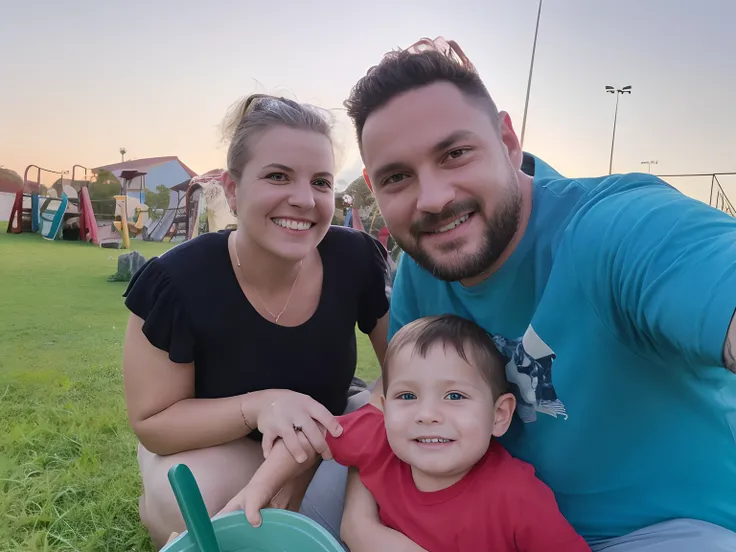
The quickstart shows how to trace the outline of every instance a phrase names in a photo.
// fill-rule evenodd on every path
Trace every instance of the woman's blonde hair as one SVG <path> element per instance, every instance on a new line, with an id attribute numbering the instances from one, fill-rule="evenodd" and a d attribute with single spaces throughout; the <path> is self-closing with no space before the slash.
<path id="1" fill-rule="evenodd" d="M 260 133 L 275 126 L 285 126 L 289 128 L 314 131 L 327 137 L 333 145 L 332 132 L 333 122 L 327 111 L 308 104 L 301 104 L 290 99 L 263 94 L 253 94 L 236 104 L 230 111 L 224 125 L 225 138 L 229 140 L 227 159 L 227 168 L 231 175 L 238 181 L 242 175 L 242 170 L 251 157 L 251 142 Z"/>

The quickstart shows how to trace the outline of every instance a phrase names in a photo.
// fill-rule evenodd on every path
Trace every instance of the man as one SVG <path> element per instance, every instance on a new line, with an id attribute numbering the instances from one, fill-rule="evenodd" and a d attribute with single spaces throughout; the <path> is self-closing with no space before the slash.
<path id="1" fill-rule="evenodd" d="M 346 105 L 355 125 L 368 180 L 390 232 L 403 251 L 393 290 L 389 338 L 402 326 L 422 316 L 453 313 L 473 319 L 492 334 L 509 359 L 507 373 L 521 408 L 503 443 L 513 455 L 534 465 L 540 478 L 554 490 L 562 512 L 593 549 L 611 552 L 736 550 L 736 324 L 731 324 L 736 304 L 736 219 L 682 194 L 652 175 L 634 174 L 582 179 L 564 178 L 542 160 L 522 152 L 507 113 L 499 112 L 477 73 L 434 51 L 419 53 L 393 52 L 356 84 Z M 351 474 L 343 525 L 346 542 L 385 538 L 369 496 Z M 393 549 L 415 549 L 399 535 L 389 534 Z"/>

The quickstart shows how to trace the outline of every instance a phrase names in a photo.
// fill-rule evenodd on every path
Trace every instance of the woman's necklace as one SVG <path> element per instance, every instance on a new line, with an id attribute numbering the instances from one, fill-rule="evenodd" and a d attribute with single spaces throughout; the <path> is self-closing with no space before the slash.
<path id="1" fill-rule="evenodd" d="M 299 264 L 299 269 L 286 302 L 282 310 L 276 315 L 270 311 L 262 297 L 260 295 L 255 287 L 249 284 L 251 288 L 257 296 L 265 310 L 273 317 L 276 324 L 289 306 L 290 300 L 300 275 L 303 264 L 303 259 Z M 238 254 L 237 249 L 234 243 L 234 249 L 237 265 L 240 270 L 241 265 Z"/>

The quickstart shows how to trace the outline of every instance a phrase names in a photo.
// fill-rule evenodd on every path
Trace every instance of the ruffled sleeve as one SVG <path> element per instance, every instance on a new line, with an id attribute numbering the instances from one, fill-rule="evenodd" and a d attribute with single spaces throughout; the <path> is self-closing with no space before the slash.
<path id="1" fill-rule="evenodd" d="M 176 363 L 190 363 L 194 361 L 194 341 L 183 302 L 170 278 L 162 268 L 158 259 L 154 258 L 147 262 L 133 277 L 125 293 L 125 305 L 131 312 L 144 320 L 142 331 L 152 345 L 159 349 L 167 352 L 170 360 Z"/>
<path id="2" fill-rule="evenodd" d="M 388 253 L 379 240 L 366 233 L 360 233 L 365 241 L 365 249 L 366 267 L 363 273 L 363 284 L 361 292 L 358 317 L 358 326 L 362 333 L 368 334 L 373 330 L 378 320 L 389 311 L 389 301 L 387 295 L 387 290 L 390 286 L 391 280 L 390 271 L 387 259 Z"/>

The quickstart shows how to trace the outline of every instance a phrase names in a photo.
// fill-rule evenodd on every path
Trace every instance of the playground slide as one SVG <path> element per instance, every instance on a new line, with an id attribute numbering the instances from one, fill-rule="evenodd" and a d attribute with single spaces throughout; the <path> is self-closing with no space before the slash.
<path id="1" fill-rule="evenodd" d="M 97 221 L 94 214 L 88 188 L 86 185 L 81 188 L 80 203 L 82 220 L 79 228 L 82 230 L 82 239 L 92 242 L 95 245 L 99 245 Z"/>
<path id="2" fill-rule="evenodd" d="M 39 215 L 40 211 L 39 206 L 39 194 L 35 193 L 31 195 L 31 214 L 32 228 L 32 232 L 38 232 L 39 228 Z M 21 194 L 22 197 L 22 191 Z"/>
<path id="3" fill-rule="evenodd" d="M 162 241 L 172 226 L 174 219 L 178 209 L 178 193 L 172 189 L 170 192 L 170 199 L 168 208 L 164 213 L 161 219 L 156 223 L 148 234 L 148 240 L 153 241 Z"/>
<path id="4" fill-rule="evenodd" d="M 60 231 L 65 213 L 68 205 L 68 196 L 63 192 L 61 199 L 47 198 L 39 209 L 39 213 L 40 229 L 42 237 L 48 240 L 54 240 Z"/>

